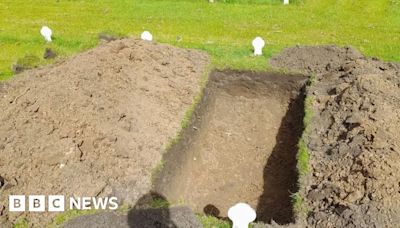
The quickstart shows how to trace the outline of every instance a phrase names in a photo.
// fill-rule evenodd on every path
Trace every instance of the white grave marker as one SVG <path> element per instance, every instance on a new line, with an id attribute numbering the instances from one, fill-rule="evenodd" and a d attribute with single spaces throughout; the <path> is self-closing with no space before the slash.
<path id="1" fill-rule="evenodd" d="M 152 41 L 153 37 L 151 33 L 148 31 L 144 31 L 141 35 L 141 39 L 147 41 Z"/>
<path id="2" fill-rule="evenodd" d="M 51 42 L 52 40 L 52 31 L 49 27 L 45 26 L 43 26 L 40 31 L 41 34 L 47 42 Z"/>
<path id="3" fill-rule="evenodd" d="M 254 50 L 254 54 L 255 56 L 262 55 L 262 50 L 265 45 L 265 41 L 260 37 L 256 37 L 252 42 L 252 43 Z"/>
<path id="4" fill-rule="evenodd" d="M 233 222 L 233 224 L 232 228 L 248 228 L 249 223 L 253 222 L 256 218 L 256 214 L 255 210 L 251 208 L 248 204 L 244 203 L 238 203 L 232 207 L 228 210 L 228 215 L 229 219 Z"/>

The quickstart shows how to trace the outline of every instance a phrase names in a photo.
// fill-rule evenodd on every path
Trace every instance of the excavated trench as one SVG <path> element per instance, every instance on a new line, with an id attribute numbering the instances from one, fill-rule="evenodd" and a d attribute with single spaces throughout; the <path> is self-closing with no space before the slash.
<path id="1" fill-rule="evenodd" d="M 286 224 L 294 222 L 293 208 L 291 194 L 297 191 L 297 179 L 296 162 L 297 144 L 303 129 L 304 103 L 304 94 L 303 89 L 307 78 L 300 75 L 288 75 L 277 73 L 263 73 L 228 71 L 213 71 L 203 96 L 193 115 L 189 126 L 184 130 L 181 140 L 170 149 L 164 156 L 165 165 L 155 180 L 154 191 L 162 195 L 171 203 L 182 203 L 188 205 L 198 213 L 203 213 L 225 219 L 228 208 L 238 202 L 246 202 L 256 209 L 258 221 L 269 223 L 272 219 L 279 224 Z"/>

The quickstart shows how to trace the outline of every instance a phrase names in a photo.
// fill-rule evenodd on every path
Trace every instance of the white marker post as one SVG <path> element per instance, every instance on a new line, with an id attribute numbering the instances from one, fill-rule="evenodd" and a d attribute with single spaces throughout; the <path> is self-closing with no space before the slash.
<path id="1" fill-rule="evenodd" d="M 43 26 L 40 31 L 41 35 L 43 36 L 46 41 L 47 42 L 51 42 L 52 40 L 52 30 L 48 27 L 47 26 Z"/>
<path id="2" fill-rule="evenodd" d="M 148 31 L 144 31 L 141 35 L 141 39 L 147 41 L 152 41 L 153 37 L 151 33 Z"/>
<path id="3" fill-rule="evenodd" d="M 284 0 L 284 5 L 288 5 L 289 4 L 289 0 Z"/>
<path id="4" fill-rule="evenodd" d="M 233 222 L 233 224 L 232 228 L 248 228 L 249 224 L 249 223 L 253 222 L 256 218 L 256 214 L 255 210 L 251 208 L 248 204 L 244 203 L 239 203 L 231 207 L 228 211 L 228 215 L 229 219 Z"/>
<path id="5" fill-rule="evenodd" d="M 265 45 L 265 41 L 260 37 L 256 37 L 252 42 L 252 43 L 254 50 L 254 55 L 257 56 L 262 55 L 262 50 Z"/>

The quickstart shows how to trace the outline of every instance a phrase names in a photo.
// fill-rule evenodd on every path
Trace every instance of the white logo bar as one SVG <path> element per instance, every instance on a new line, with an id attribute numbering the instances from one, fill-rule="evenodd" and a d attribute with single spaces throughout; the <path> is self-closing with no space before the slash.
<path id="1" fill-rule="evenodd" d="M 66 210 L 66 206 L 70 209 L 86 210 L 97 209 L 110 210 L 114 210 L 118 209 L 118 201 L 117 197 L 106 197 L 102 198 L 90 197 L 72 197 L 68 198 L 69 202 L 67 205 L 66 198 L 62 195 L 50 195 L 46 197 L 45 195 L 30 195 L 26 197 L 25 195 L 9 195 L 9 212 L 24 212 L 28 207 L 28 211 L 33 212 L 45 212 L 46 210 L 50 212 L 62 212 Z"/>

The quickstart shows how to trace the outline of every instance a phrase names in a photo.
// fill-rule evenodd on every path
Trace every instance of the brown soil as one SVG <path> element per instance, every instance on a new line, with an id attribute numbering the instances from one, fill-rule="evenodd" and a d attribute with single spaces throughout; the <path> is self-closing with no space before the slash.
<path id="1" fill-rule="evenodd" d="M 308 180 L 302 188 L 302 194 L 306 199 L 310 211 L 306 219 L 309 227 L 400 227 L 400 135 L 398 131 L 400 127 L 400 69 L 399 65 L 381 62 L 376 59 L 365 58 L 352 49 L 330 47 L 298 47 L 284 51 L 283 55 L 273 59 L 272 63 L 278 66 L 284 66 L 289 63 L 288 67 L 308 73 L 316 73 L 316 82 L 310 89 L 309 95 L 314 98 L 313 109 L 314 113 L 307 141 L 311 157 L 311 172 Z"/>
<path id="2" fill-rule="evenodd" d="M 305 46 L 298 46 L 294 48 L 290 48 L 286 49 L 280 54 L 271 58 L 270 63 L 273 66 L 280 68 L 298 71 L 302 73 L 307 75 L 316 74 L 322 74 L 337 70 L 339 68 L 348 61 L 351 61 L 363 57 L 361 53 L 356 50 L 349 47 L 341 48 L 336 46 L 330 45 L 332 46 L 311 47 Z"/>
<path id="3" fill-rule="evenodd" d="M 291 223 L 294 218 L 290 195 L 297 190 L 296 154 L 297 150 L 296 145 L 303 129 L 302 125 L 303 111 L 303 97 L 301 91 L 306 78 L 298 75 L 285 75 L 273 73 L 259 73 L 228 71 L 216 71 L 211 74 L 209 83 L 206 88 L 204 97 L 194 114 L 191 124 L 184 133 L 182 140 L 165 155 L 165 166 L 156 183 L 155 190 L 165 196 L 172 204 L 179 202 L 189 205 L 200 213 L 210 214 L 219 217 L 226 217 L 227 210 L 237 202 L 246 202 L 256 209 L 259 221 L 270 222 L 272 219 L 281 224 Z"/>
<path id="4" fill-rule="evenodd" d="M 198 94 L 208 59 L 204 53 L 127 39 L 114 41 L 55 65 L 23 73 L 0 85 L 0 227 L 7 227 L 20 216 L 28 215 L 31 225 L 41 226 L 50 221 L 55 214 L 8 213 L 7 197 L 11 194 L 61 194 L 67 196 L 116 196 L 125 203 L 135 204 L 139 198 L 151 191 L 150 180 L 151 172 L 161 159 L 165 146 L 178 132 L 184 113 L 191 105 L 194 96 Z M 313 117 L 306 139 L 310 152 L 311 173 L 301 182 L 300 193 L 306 201 L 309 212 L 306 217 L 292 226 L 323 227 L 397 227 L 400 222 L 400 137 L 397 131 L 400 127 L 400 69 L 399 65 L 366 58 L 352 48 L 324 47 L 297 47 L 287 50 L 271 60 L 271 65 L 316 75 L 316 81 L 307 94 L 313 98 Z M 294 221 L 290 194 L 297 191 L 296 155 L 298 139 L 302 132 L 304 76 L 228 71 L 217 71 L 212 74 L 204 96 L 180 142 L 164 155 L 165 166 L 155 183 L 155 190 L 165 196 L 172 204 L 183 201 L 197 211 L 224 218 L 228 208 L 238 202 L 246 202 L 256 208 L 259 221 L 286 224 Z"/>
<path id="5" fill-rule="evenodd" d="M 0 85 L 0 179 L 4 178 L 4 183 L 0 183 L 0 227 L 7 227 L 8 222 L 13 222 L 22 213 L 8 213 L 8 194 L 32 194 L 76 196 L 100 196 L 115 195 L 123 202 L 133 204 L 142 195 L 149 192 L 151 171 L 160 160 L 165 146 L 178 132 L 184 113 L 191 105 L 193 98 L 200 92 L 200 81 L 208 63 L 208 58 L 204 53 L 129 39 L 111 42 L 52 66 L 23 73 Z M 46 224 L 55 214 L 32 213 L 27 215 L 32 224 Z"/>

